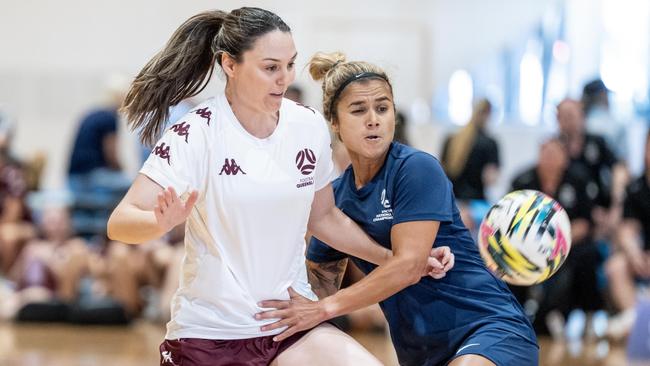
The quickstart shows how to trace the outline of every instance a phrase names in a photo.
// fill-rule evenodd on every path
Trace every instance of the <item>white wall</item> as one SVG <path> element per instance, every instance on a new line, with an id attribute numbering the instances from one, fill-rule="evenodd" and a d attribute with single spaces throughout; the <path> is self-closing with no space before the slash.
<path id="1" fill-rule="evenodd" d="M 78 121 L 83 112 L 100 101 L 106 76 L 115 71 L 133 75 L 158 50 L 182 21 L 201 10 L 218 7 L 227 10 L 243 6 L 241 1 L 225 0 L 220 2 L 196 0 L 190 2 L 145 0 L 132 1 L 116 0 L 103 2 L 74 0 L 47 1 L 25 0 L 2 0 L 0 15 L 0 103 L 19 121 L 14 148 L 19 155 L 27 156 L 38 150 L 46 152 L 49 160 L 44 179 L 45 187 L 63 187 L 70 143 Z M 312 53 L 318 50 L 346 52 L 351 59 L 362 59 L 378 63 L 392 75 L 398 104 L 406 107 L 417 98 L 430 99 L 432 91 L 439 85 L 445 85 L 452 71 L 459 68 L 469 68 L 496 52 L 503 46 L 516 41 L 538 21 L 549 1 L 527 0 L 509 0 L 487 1 L 480 0 L 434 1 L 411 0 L 393 1 L 360 0 L 356 1 L 333 0 L 328 2 L 286 1 L 248 1 L 246 5 L 265 7 L 278 13 L 291 25 L 300 55 L 298 62 L 300 71 Z M 308 103 L 318 106 L 320 99 L 319 86 L 309 80 L 306 70 L 301 70 L 297 80 L 306 87 Z M 439 148 L 433 140 L 425 140 L 420 143 L 425 149 L 435 151 Z M 217 80 L 209 89 L 217 90 L 220 84 Z"/>

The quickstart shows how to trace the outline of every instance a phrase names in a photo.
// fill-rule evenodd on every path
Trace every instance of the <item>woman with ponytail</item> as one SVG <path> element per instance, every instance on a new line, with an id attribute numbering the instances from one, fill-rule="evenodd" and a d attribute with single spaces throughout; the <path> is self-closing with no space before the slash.
<path id="1" fill-rule="evenodd" d="M 262 302 L 262 306 L 274 308 L 261 314 L 261 318 L 282 318 L 277 322 L 264 328 L 268 330 L 290 326 L 278 337 L 282 339 L 321 322 L 379 302 L 387 321 L 400 365 L 419 366 L 423 365 L 478 366 L 508 365 L 527 366 L 538 365 L 538 348 L 534 332 L 522 309 L 504 282 L 497 278 L 485 267 L 477 247 L 461 220 L 450 183 L 437 159 L 426 153 L 393 141 L 395 126 L 395 112 L 392 86 L 386 73 L 377 66 L 365 62 L 347 61 L 341 53 L 325 54 L 314 55 L 310 63 L 310 73 L 315 80 L 322 80 L 324 114 L 335 133 L 345 146 L 351 159 L 351 166 L 333 183 L 336 205 L 382 246 L 393 251 L 393 256 L 382 264 L 376 265 L 354 256 L 350 257 L 367 276 L 354 285 L 338 291 L 340 280 L 349 256 L 321 238 L 313 239 L 308 248 L 308 273 L 312 287 L 321 299 L 294 298 L 291 302 L 276 300 Z M 427 261 L 427 252 L 442 245 L 448 245 L 455 254 L 455 266 L 439 280 L 419 275 Z"/>
<path id="2" fill-rule="evenodd" d="M 123 108 L 131 127 L 141 132 L 142 141 L 156 145 L 130 189 L 112 214 L 108 224 L 108 234 L 112 239 L 130 243 L 141 243 L 160 237 L 176 225 L 186 222 L 185 247 L 180 285 L 172 301 L 172 315 L 164 342 L 160 345 L 161 365 L 344 365 L 375 365 L 379 362 L 351 338 L 329 324 L 318 324 L 281 341 L 273 339 L 281 330 L 262 331 L 261 327 L 273 321 L 254 318 L 262 309 L 257 303 L 264 299 L 302 296 L 316 300 L 307 280 L 304 253 L 306 230 L 345 251 L 375 263 L 383 263 L 392 253 L 375 243 L 334 206 L 330 182 L 333 174 L 329 134 L 326 123 L 318 112 L 282 98 L 294 78 L 294 63 L 297 56 L 290 29 L 277 15 L 262 9 L 245 7 L 230 12 L 206 11 L 191 18 L 179 27 L 162 51 L 150 60 L 134 80 Z M 169 107 L 200 92 L 208 82 L 217 64 L 226 76 L 225 91 L 197 106 L 162 134 Z"/>
<path id="3" fill-rule="evenodd" d="M 498 176 L 499 161 L 498 146 L 495 140 L 486 133 L 485 127 L 490 117 L 492 109 L 491 103 L 486 99 L 481 99 L 475 106 L 470 120 L 462 129 L 445 141 L 442 154 L 442 163 L 446 173 L 451 180 L 456 198 L 463 201 L 468 200 L 486 200 L 485 188 L 493 184 Z"/>

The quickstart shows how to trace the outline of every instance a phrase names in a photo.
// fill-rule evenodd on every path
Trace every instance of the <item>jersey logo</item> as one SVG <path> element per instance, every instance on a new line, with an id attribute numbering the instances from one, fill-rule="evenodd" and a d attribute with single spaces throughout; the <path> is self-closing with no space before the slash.
<path id="1" fill-rule="evenodd" d="M 381 192 L 380 202 L 384 208 L 388 209 L 389 207 L 390 209 L 390 203 L 388 199 L 386 197 L 386 189 L 383 189 L 382 194 Z"/>
<path id="2" fill-rule="evenodd" d="M 162 351 L 161 353 L 162 359 L 162 363 L 168 363 L 172 365 L 176 365 L 175 364 L 172 358 L 172 355 L 170 351 Z"/>
<path id="3" fill-rule="evenodd" d="M 170 146 L 166 146 L 164 142 L 154 148 L 153 152 L 154 154 L 162 159 L 167 161 L 168 165 L 172 165 L 170 163 Z"/>
<path id="4" fill-rule="evenodd" d="M 190 125 L 185 122 L 181 122 L 181 123 L 174 124 L 174 125 L 170 127 L 170 130 L 182 137 L 185 137 L 185 141 L 187 144 L 189 133 Z"/>
<path id="5" fill-rule="evenodd" d="M 382 206 L 381 211 L 374 217 L 372 221 L 375 222 L 387 220 L 393 220 L 393 215 L 391 205 L 389 201 L 386 196 L 386 189 L 383 189 L 380 196 L 380 203 Z"/>
<path id="6" fill-rule="evenodd" d="M 306 148 L 299 151 L 296 156 L 295 160 L 296 162 L 296 166 L 302 175 L 308 175 L 312 173 L 315 168 L 316 158 L 314 152 L 310 149 Z"/>
<path id="7" fill-rule="evenodd" d="M 207 122 L 208 126 L 210 125 L 211 117 L 212 112 L 208 110 L 208 106 L 204 108 L 198 109 L 194 111 L 196 114 L 205 119 L 207 119 Z"/>
<path id="8" fill-rule="evenodd" d="M 236 175 L 241 172 L 242 174 L 246 175 L 246 174 L 242 168 L 238 165 L 237 164 L 234 159 L 230 159 L 230 160 L 226 158 L 219 175 L 221 175 L 224 173 L 227 175 Z"/>

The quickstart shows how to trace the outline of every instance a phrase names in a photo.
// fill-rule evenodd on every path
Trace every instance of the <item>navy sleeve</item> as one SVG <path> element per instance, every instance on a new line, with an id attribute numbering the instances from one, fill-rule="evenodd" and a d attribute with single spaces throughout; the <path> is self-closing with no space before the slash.
<path id="1" fill-rule="evenodd" d="M 451 185 L 438 160 L 426 153 L 417 153 L 408 157 L 398 169 L 394 182 L 393 206 L 393 224 L 411 221 L 419 221 L 428 220 L 444 222 L 451 222 L 453 218 L 453 196 Z"/>
<path id="2" fill-rule="evenodd" d="M 313 262 L 319 263 L 323 263 L 337 261 L 344 259 L 348 257 L 348 255 L 332 248 L 323 242 L 316 238 L 312 236 L 310 243 L 308 246 L 306 258 Z"/>

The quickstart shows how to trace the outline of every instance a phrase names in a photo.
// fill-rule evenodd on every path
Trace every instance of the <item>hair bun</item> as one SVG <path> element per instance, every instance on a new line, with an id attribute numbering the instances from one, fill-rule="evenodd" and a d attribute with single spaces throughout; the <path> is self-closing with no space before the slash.
<path id="1" fill-rule="evenodd" d="M 326 74 L 338 64 L 346 61 L 346 55 L 340 52 L 325 53 L 323 52 L 318 52 L 310 59 L 309 64 L 309 71 L 311 76 L 313 80 L 318 81 L 323 79 Z"/>

